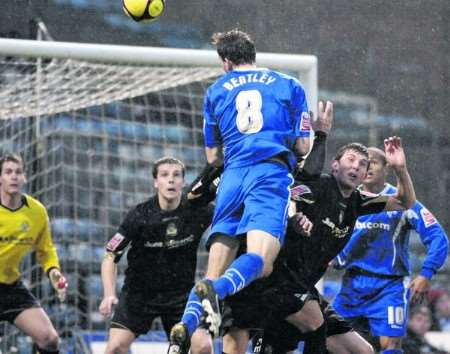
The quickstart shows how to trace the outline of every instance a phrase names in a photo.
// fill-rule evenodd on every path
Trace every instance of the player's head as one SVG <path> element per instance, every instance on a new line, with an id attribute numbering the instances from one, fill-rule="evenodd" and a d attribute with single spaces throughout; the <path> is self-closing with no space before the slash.
<path id="1" fill-rule="evenodd" d="M 184 177 L 185 175 L 185 165 L 179 160 L 172 157 L 163 157 L 154 162 L 152 173 L 154 180 L 154 186 L 158 191 L 161 196 L 169 200 L 178 198 L 180 196 L 185 183 Z"/>
<path id="2" fill-rule="evenodd" d="M 412 332 L 421 337 L 424 337 L 425 333 L 426 333 L 430 330 L 432 323 L 432 316 L 430 308 L 425 304 L 422 304 L 414 306 L 410 309 L 409 321 L 408 322 L 408 327 Z"/>
<path id="3" fill-rule="evenodd" d="M 363 182 L 364 185 L 375 185 L 384 184 L 386 179 L 387 171 L 387 163 L 386 156 L 384 151 L 378 148 L 374 147 L 369 147 L 368 149 L 369 163 L 369 167 L 367 175 Z"/>
<path id="4" fill-rule="evenodd" d="M 0 158 L 0 189 L 2 193 L 12 194 L 20 194 L 25 183 L 26 179 L 24 168 L 24 164 L 23 160 L 19 155 L 15 154 L 6 154 Z"/>
<path id="5" fill-rule="evenodd" d="M 254 43 L 250 36 L 246 33 L 237 29 L 234 29 L 227 32 L 222 32 L 214 33 L 212 37 L 213 44 L 216 45 L 217 51 L 224 64 L 225 71 L 230 71 L 236 66 L 251 64 L 255 64 L 256 55 L 256 51 Z"/>
<path id="6" fill-rule="evenodd" d="M 359 143 L 350 143 L 340 147 L 331 163 L 332 172 L 338 183 L 341 189 L 349 191 L 354 189 L 360 185 L 366 176 L 369 164 L 369 159 L 367 147 Z"/>

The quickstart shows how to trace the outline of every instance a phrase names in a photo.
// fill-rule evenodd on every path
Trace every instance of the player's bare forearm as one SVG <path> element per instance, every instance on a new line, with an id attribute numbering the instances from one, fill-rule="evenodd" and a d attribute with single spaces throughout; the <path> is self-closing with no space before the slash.
<path id="1" fill-rule="evenodd" d="M 207 161 L 209 164 L 215 167 L 219 167 L 223 165 L 224 164 L 224 160 L 222 147 L 206 147 L 205 149 Z"/>
<path id="2" fill-rule="evenodd" d="M 416 197 L 414 187 L 410 175 L 405 167 L 398 169 L 394 169 L 397 179 L 397 194 L 388 198 L 386 205 L 385 210 L 389 211 L 398 210 L 405 210 L 410 208 L 414 205 L 416 201 Z"/>
<path id="3" fill-rule="evenodd" d="M 311 145 L 311 141 L 310 137 L 300 137 L 296 139 L 295 148 L 295 153 L 297 157 L 302 157 L 306 155 L 310 150 Z"/>
<path id="4" fill-rule="evenodd" d="M 410 176 L 406 167 L 406 166 L 402 168 L 394 170 L 397 178 L 397 193 L 396 197 L 400 202 L 402 206 L 406 209 L 408 209 L 412 207 L 416 201 L 416 197 L 414 187 Z"/>
<path id="5" fill-rule="evenodd" d="M 101 275 L 104 293 L 104 297 L 115 296 L 116 281 L 117 275 L 117 265 L 114 261 L 114 254 L 111 252 L 106 252 L 101 265 Z"/>

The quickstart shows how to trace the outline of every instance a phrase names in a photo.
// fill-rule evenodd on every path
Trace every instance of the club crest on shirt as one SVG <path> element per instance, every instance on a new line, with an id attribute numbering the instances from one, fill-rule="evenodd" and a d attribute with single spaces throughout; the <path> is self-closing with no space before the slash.
<path id="1" fill-rule="evenodd" d="M 29 231 L 30 227 L 28 223 L 25 220 L 23 223 L 22 221 L 21 227 L 21 231 L 25 232 Z"/>
<path id="2" fill-rule="evenodd" d="M 178 235 L 178 230 L 176 224 L 173 222 L 169 222 L 166 229 L 166 236 L 169 237 L 174 237 Z"/>
<path id="3" fill-rule="evenodd" d="M 424 222 L 426 228 L 432 225 L 437 223 L 437 219 L 434 216 L 428 209 L 424 208 L 420 210 L 420 213 Z"/>

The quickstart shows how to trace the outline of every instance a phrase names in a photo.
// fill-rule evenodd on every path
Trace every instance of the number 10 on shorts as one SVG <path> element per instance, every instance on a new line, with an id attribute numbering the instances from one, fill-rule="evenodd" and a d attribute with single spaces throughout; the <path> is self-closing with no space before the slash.
<path id="1" fill-rule="evenodd" d="M 388 306 L 388 324 L 391 325 L 403 325 L 404 321 L 404 308 L 400 306 L 396 307 L 392 306 Z"/>

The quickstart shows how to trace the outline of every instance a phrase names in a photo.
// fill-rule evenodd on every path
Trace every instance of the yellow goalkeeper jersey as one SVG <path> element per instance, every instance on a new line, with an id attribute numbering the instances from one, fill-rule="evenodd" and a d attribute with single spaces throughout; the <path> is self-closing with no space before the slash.
<path id="1" fill-rule="evenodd" d="M 36 258 L 46 273 L 52 267 L 59 268 L 59 260 L 54 245 L 52 241 L 48 215 L 45 207 L 38 201 L 30 196 L 23 194 L 23 205 L 16 210 L 12 210 L 0 204 L 0 283 L 10 284 L 22 277 L 19 268 L 24 257 L 31 251 L 36 251 Z"/>

